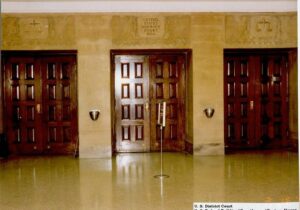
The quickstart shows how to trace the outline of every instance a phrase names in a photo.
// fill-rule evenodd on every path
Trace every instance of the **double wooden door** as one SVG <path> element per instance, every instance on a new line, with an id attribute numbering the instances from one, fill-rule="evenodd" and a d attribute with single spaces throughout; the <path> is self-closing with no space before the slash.
<path id="1" fill-rule="evenodd" d="M 12 52 L 3 55 L 4 91 L 4 107 L 5 111 L 4 115 L 5 129 L 9 145 L 9 149 L 12 154 L 70 154 L 74 153 L 77 137 L 77 113 L 76 78 L 76 55 L 63 55 L 36 53 L 25 53 L 13 54 Z"/>
<path id="2" fill-rule="evenodd" d="M 225 52 L 224 65 L 224 96 L 225 108 L 225 144 L 227 150 L 254 148 L 281 148 L 288 145 L 288 57 L 287 53 L 278 51 L 273 52 L 268 51 L 256 52 Z"/>
<path id="3" fill-rule="evenodd" d="M 182 151 L 184 148 L 184 127 L 185 115 L 184 101 L 185 95 L 184 86 L 186 66 L 186 59 L 184 55 L 170 54 L 165 55 L 118 55 L 114 56 L 114 85 L 115 109 L 114 113 L 115 119 L 115 152 L 139 152 L 156 151 L 160 149 L 160 129 L 157 124 L 158 106 L 159 103 L 165 101 L 167 105 L 166 112 L 166 126 L 163 130 L 163 147 L 164 151 Z"/>

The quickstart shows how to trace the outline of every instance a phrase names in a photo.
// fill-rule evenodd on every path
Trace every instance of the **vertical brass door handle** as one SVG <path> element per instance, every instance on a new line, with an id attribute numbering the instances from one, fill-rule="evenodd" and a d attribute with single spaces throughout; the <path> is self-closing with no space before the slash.
<path id="1" fill-rule="evenodd" d="M 41 105 L 39 104 L 36 105 L 36 110 L 39 115 L 41 112 Z"/>
<path id="2" fill-rule="evenodd" d="M 145 105 L 145 110 L 148 111 L 149 109 L 149 102 L 146 102 Z"/>
<path id="3" fill-rule="evenodd" d="M 250 102 L 250 110 L 253 110 L 254 108 L 254 101 L 252 99 Z"/>

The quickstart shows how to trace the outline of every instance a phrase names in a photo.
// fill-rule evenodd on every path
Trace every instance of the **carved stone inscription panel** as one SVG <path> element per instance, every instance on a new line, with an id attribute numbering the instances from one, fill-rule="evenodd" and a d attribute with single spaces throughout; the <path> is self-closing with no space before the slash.
<path id="1" fill-rule="evenodd" d="M 137 22 L 137 24 L 138 36 L 143 37 L 151 38 L 156 37 L 163 37 L 165 30 L 165 18 L 163 17 L 154 17 L 148 16 L 146 17 L 138 17 Z"/>
<path id="2" fill-rule="evenodd" d="M 184 15 L 168 16 L 164 16 L 151 15 L 147 16 L 113 16 L 112 21 L 112 40 L 114 45 L 122 46 L 127 45 L 139 45 L 143 44 L 150 45 L 169 45 L 181 47 L 188 46 L 190 42 L 190 24 L 191 26 L 190 16 Z"/>
<path id="3" fill-rule="evenodd" d="M 249 44 L 263 46 L 277 46 L 281 44 L 284 45 L 289 44 L 294 45 L 297 41 L 297 19 L 295 15 L 291 15 L 286 15 L 235 15 L 230 15 L 226 16 L 226 44 L 241 44 L 245 45 Z"/>
<path id="4" fill-rule="evenodd" d="M 16 49 L 23 48 L 30 49 L 37 46 L 41 47 L 58 49 L 62 48 L 73 47 L 75 44 L 75 23 L 73 17 L 61 16 L 43 15 L 39 16 L 35 15 L 21 16 L 5 15 L 2 20 L 3 32 L 3 47 L 7 49 L 11 48 Z"/>
<path id="5" fill-rule="evenodd" d="M 259 16 L 257 17 L 255 16 L 250 18 L 249 22 L 250 28 L 249 26 L 250 31 L 250 35 L 249 33 L 251 39 L 276 39 L 276 37 L 279 33 L 278 34 L 279 30 L 279 22 L 277 18 L 273 16 Z"/>
<path id="6" fill-rule="evenodd" d="M 48 30 L 49 26 L 48 19 L 46 18 L 22 18 L 24 19 L 20 19 L 19 23 L 20 31 L 21 34 L 24 39 L 46 39 L 48 36 Z"/>

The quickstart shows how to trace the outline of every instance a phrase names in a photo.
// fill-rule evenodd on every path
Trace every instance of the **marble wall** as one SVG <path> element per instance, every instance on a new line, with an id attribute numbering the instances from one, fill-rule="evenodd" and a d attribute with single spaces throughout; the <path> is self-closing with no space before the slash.
<path id="1" fill-rule="evenodd" d="M 2 49 L 9 50 L 45 50 L 74 49 L 78 50 L 78 91 L 79 125 L 80 157 L 111 157 L 111 118 L 110 49 L 164 49 L 185 48 L 192 49 L 192 70 L 189 80 L 189 91 L 192 95 L 189 101 L 190 112 L 188 114 L 188 141 L 193 142 L 194 155 L 224 155 L 223 64 L 223 48 L 297 48 L 297 13 L 291 13 L 96 13 L 94 14 L 2 14 Z M 98 121 L 94 122 L 89 119 L 88 111 L 94 108 L 101 109 L 101 115 Z M 203 113 L 203 109 L 209 106 L 214 107 L 216 111 L 213 119 L 207 119 Z M 291 80 L 290 88 L 297 92 L 297 85 L 296 80 Z M 293 99 L 291 109 L 297 110 L 297 99 Z M 296 125 L 296 116 L 293 111 L 291 123 Z M 292 129 L 297 132 L 297 126 L 291 125 Z M 297 74 L 295 66 L 292 74 Z"/>

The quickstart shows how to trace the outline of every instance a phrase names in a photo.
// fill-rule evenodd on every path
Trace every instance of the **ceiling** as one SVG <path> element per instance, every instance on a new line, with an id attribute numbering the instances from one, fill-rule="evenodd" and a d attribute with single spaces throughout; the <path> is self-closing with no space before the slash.
<path id="1" fill-rule="evenodd" d="M 92 12 L 293 12 L 297 11 L 297 0 L 85 0 L 11 0 L 1 0 L 1 12 L 4 13 L 74 13 L 81 12 L 85 13 Z"/>

